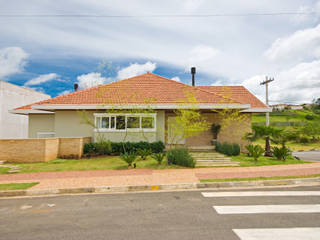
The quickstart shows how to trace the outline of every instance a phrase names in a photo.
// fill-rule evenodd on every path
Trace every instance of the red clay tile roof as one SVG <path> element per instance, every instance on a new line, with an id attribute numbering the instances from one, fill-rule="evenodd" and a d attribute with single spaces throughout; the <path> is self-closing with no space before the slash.
<path id="1" fill-rule="evenodd" d="M 125 104 L 166 104 L 189 103 L 191 102 L 187 98 L 188 93 L 196 98 L 197 103 L 208 104 L 219 104 L 226 103 L 241 104 L 238 101 L 226 98 L 220 95 L 197 88 L 169 79 L 160 76 L 152 73 L 147 73 L 138 76 L 103 85 L 98 86 L 79 91 L 31 104 L 34 105 L 53 105 L 58 104 L 69 105 L 90 105 Z M 30 105 L 26 105 L 15 109 L 30 109 Z"/>
<path id="2" fill-rule="evenodd" d="M 243 104 L 250 104 L 252 109 L 253 108 L 267 108 L 267 106 L 263 103 L 243 86 L 198 86 L 199 89 L 205 90 L 229 98 L 233 99 Z"/>

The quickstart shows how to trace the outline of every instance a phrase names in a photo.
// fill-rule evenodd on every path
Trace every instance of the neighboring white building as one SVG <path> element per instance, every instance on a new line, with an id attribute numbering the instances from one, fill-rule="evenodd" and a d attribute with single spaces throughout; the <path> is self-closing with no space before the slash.
<path id="1" fill-rule="evenodd" d="M 23 105 L 27 105 L 32 103 L 50 98 L 50 96 L 46 94 L 42 93 L 26 88 L 9 83 L 4 81 L 0 81 L 0 139 L 13 138 L 28 138 L 28 116 L 13 114 L 8 111 Z"/>

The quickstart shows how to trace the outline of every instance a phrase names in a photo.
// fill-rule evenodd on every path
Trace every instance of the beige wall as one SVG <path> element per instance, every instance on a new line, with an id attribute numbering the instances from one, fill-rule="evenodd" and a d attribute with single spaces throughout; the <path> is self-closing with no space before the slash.
<path id="1" fill-rule="evenodd" d="M 56 137 L 93 137 L 94 135 L 93 127 L 88 124 L 82 123 L 83 122 L 83 118 L 81 117 L 77 111 L 73 110 L 74 111 L 56 111 L 55 114 L 55 129 Z M 93 120 L 93 113 L 97 111 L 87 111 L 86 113 L 89 119 Z"/>
<path id="2" fill-rule="evenodd" d="M 56 157 L 67 158 L 78 158 L 82 157 L 83 153 L 83 145 L 91 141 L 91 138 L 51 138 L 43 139 L 45 138 L 33 139 L 10 139 L 0 140 L 0 160 L 11 162 L 45 162 L 58 158 Z"/>
<path id="3" fill-rule="evenodd" d="M 248 141 L 243 139 L 244 133 L 251 131 L 251 113 L 243 113 L 243 119 L 239 122 L 232 122 L 228 123 L 229 126 L 224 129 L 222 129 L 218 135 L 218 142 L 238 143 L 240 146 L 242 151 L 245 150 L 245 145 L 247 145 Z M 186 146 L 206 146 L 211 145 L 211 141 L 213 137 L 210 129 L 203 132 L 196 136 L 190 137 L 186 139 Z M 214 123 L 221 123 L 221 117 L 219 114 L 211 112 L 212 113 L 202 113 L 203 118 L 204 118 L 208 121 L 210 126 Z M 166 115 L 166 130 L 168 127 L 167 121 L 169 116 L 174 116 L 174 114 L 169 111 Z M 166 137 L 166 144 L 167 142 L 167 135 Z"/>
<path id="4" fill-rule="evenodd" d="M 54 114 L 30 114 L 29 116 L 29 120 L 28 137 L 31 138 L 37 138 L 37 133 L 40 132 L 55 132 L 55 118 Z"/>
<path id="5" fill-rule="evenodd" d="M 9 140 L 0 140 L 0 159 L 9 162 L 45 162 L 57 158 L 58 150 L 57 152 L 59 141 L 58 139 L 11 139 Z"/>

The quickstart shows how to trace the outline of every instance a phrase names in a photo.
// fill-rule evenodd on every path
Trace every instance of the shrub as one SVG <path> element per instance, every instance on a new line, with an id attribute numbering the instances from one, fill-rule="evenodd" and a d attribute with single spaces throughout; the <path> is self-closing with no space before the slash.
<path id="1" fill-rule="evenodd" d="M 151 149 L 153 153 L 162 153 L 164 151 L 165 147 L 164 143 L 161 141 L 156 141 L 158 142 L 154 142 L 150 143 L 150 149 Z"/>
<path id="2" fill-rule="evenodd" d="M 305 119 L 310 120 L 314 120 L 315 118 L 315 116 L 310 114 L 307 114 L 305 117 Z"/>
<path id="3" fill-rule="evenodd" d="M 133 152 L 128 152 L 124 154 L 121 154 L 120 156 L 122 160 L 124 160 L 127 164 L 128 162 L 128 165 L 129 167 L 133 165 L 132 164 L 136 158 L 137 156 L 137 154 Z"/>
<path id="4" fill-rule="evenodd" d="M 177 149 L 172 149 L 167 151 L 167 154 L 168 164 L 173 164 L 188 167 L 194 168 L 195 166 L 195 161 L 186 148 L 175 148 Z"/>
<path id="5" fill-rule="evenodd" d="M 302 136 L 302 137 L 299 138 L 299 142 L 302 143 L 308 143 L 309 142 L 309 138 L 307 137 Z"/>
<path id="6" fill-rule="evenodd" d="M 247 145 L 246 148 L 247 149 L 249 153 L 247 154 L 251 157 L 253 157 L 255 162 L 257 162 L 259 157 L 264 153 L 264 149 L 259 145 Z"/>
<path id="7" fill-rule="evenodd" d="M 220 143 L 218 142 L 215 149 L 216 151 L 224 154 L 230 156 L 236 156 L 240 154 L 240 148 L 239 144 L 231 144 L 224 142 L 225 143 Z"/>
<path id="8" fill-rule="evenodd" d="M 276 147 L 272 147 L 272 152 L 273 156 L 275 156 L 278 160 L 282 160 L 285 161 L 287 157 L 291 155 L 291 151 L 286 147 L 280 147 L 282 148 Z"/>
<path id="9" fill-rule="evenodd" d="M 101 155 L 107 154 L 111 154 L 112 152 L 112 146 L 110 140 L 106 141 L 102 140 L 104 141 L 98 141 L 100 142 L 96 143 L 96 147 L 97 153 L 99 153 Z"/>
<path id="10" fill-rule="evenodd" d="M 127 152 L 136 152 L 137 154 L 138 149 L 149 150 L 150 148 L 152 153 L 158 153 L 162 152 L 166 148 L 165 147 L 164 143 L 160 141 L 151 143 L 142 141 L 140 142 L 112 142 L 108 141 L 102 141 L 95 143 L 88 143 L 84 145 L 84 153 L 87 154 L 93 154 L 93 153 L 102 155 L 105 154 L 109 154 L 118 155 L 123 154 Z"/>
<path id="11" fill-rule="evenodd" d="M 152 154 L 152 150 L 150 149 L 137 149 L 137 153 L 141 158 L 141 160 L 146 160 L 147 157 Z"/>
<path id="12" fill-rule="evenodd" d="M 162 162 L 165 155 L 165 153 L 161 152 L 163 153 L 155 153 L 150 156 L 155 159 L 157 161 L 160 166 Z"/>
<path id="13" fill-rule="evenodd" d="M 84 154 L 90 154 L 95 153 L 97 152 L 96 145 L 95 143 L 86 143 L 84 146 Z"/>
<path id="14" fill-rule="evenodd" d="M 213 135 L 213 139 L 217 139 L 217 137 L 220 131 L 221 127 L 221 125 L 219 124 L 212 124 L 211 127 L 211 131 Z"/>

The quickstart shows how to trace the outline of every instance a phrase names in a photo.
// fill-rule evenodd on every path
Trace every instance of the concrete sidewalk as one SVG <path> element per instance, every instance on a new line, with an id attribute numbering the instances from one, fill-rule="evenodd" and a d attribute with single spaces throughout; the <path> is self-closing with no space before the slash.
<path id="1" fill-rule="evenodd" d="M 162 170 L 142 169 L 120 170 L 106 170 L 84 171 L 47 172 L 35 173 L 6 174 L 0 175 L 0 184 L 6 183 L 23 182 L 41 182 L 30 189 L 37 190 L 52 189 L 75 188 L 114 186 L 150 185 L 163 185 L 189 183 L 199 183 L 201 179 L 212 179 L 235 178 L 283 176 L 302 176 L 316 174 L 320 174 L 320 163 L 311 163 L 309 164 L 279 165 L 254 167 L 235 167 L 213 168 L 178 169 L 168 169 Z"/>

